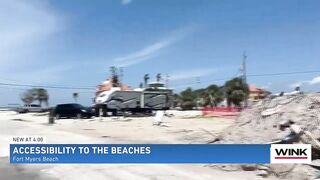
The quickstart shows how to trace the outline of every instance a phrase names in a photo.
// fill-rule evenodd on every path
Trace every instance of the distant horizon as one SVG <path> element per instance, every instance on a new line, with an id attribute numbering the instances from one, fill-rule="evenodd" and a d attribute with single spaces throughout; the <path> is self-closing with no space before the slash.
<path id="1" fill-rule="evenodd" d="M 0 104 L 0 108 L 5 108 L 9 107 L 13 105 L 24 105 L 24 103 L 20 100 L 21 101 L 16 103 Z M 215 84 L 213 83 L 214 84 L 209 84 L 202 87 L 201 86 L 197 88 L 187 87 L 184 88 L 177 92 L 178 91 L 174 91 L 174 93 L 178 93 L 178 94 L 182 91 L 187 89 L 188 88 L 192 88 L 192 90 L 196 90 L 206 88 L 209 86 Z M 76 103 L 80 104 L 82 103 L 77 102 L 73 99 L 70 101 L 58 103 L 52 104 L 50 102 L 50 98 L 49 99 L 49 107 L 56 106 L 54 105 L 61 104 Z M 320 93 L 320 91 L 305 91 L 302 89 L 300 90 L 304 93 Z M 257 86 L 254 84 L 248 84 L 249 86 L 252 85 L 265 90 L 269 91 L 261 87 Z M 39 103 L 36 99 L 35 101 L 30 104 L 39 104 Z M 271 94 L 281 93 L 281 91 L 277 92 L 274 92 L 270 91 L 269 92 L 273 93 Z M 133 90 L 139 87 L 134 87 L 128 86 Z M 81 104 L 87 106 L 91 106 L 93 103 L 90 104 Z M 289 92 L 294 91 L 294 87 L 292 87 L 291 91 L 286 91 Z M 169 86 L 168 88 L 175 90 L 175 89 Z M 91 93 L 93 94 L 92 98 L 94 98 L 94 96 L 95 92 Z M 216 84 L 214 85 L 222 86 L 225 84 L 220 85 Z M 166 83 L 162 81 L 161 81 L 160 82 L 164 84 Z M 44 108 L 47 105 L 43 105 Z M 149 83 L 153 83 L 154 82 L 149 82 Z M 50 94 L 49 93 L 49 98 L 50 96 Z M 155 82 L 157 81 L 153 81 Z M 88 93 L 87 91 L 86 93 Z"/>

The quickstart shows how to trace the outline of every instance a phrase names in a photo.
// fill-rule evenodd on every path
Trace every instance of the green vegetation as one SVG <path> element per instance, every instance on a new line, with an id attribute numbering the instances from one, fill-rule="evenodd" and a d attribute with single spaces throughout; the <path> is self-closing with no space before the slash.
<path id="1" fill-rule="evenodd" d="M 33 88 L 28 90 L 21 96 L 21 100 L 26 104 L 30 104 L 35 101 L 38 101 L 40 106 L 42 106 L 42 104 L 44 101 L 47 107 L 48 105 L 49 95 L 46 89 L 42 88 Z"/>
<path id="2" fill-rule="evenodd" d="M 224 86 L 225 92 L 225 96 L 227 100 L 228 106 L 229 106 L 233 104 L 236 106 L 240 106 L 242 102 L 248 98 L 249 93 L 249 89 L 247 84 L 245 84 L 241 78 L 234 78 L 234 79 L 227 81 Z"/>
<path id="3" fill-rule="evenodd" d="M 181 105 L 180 103 L 181 108 L 185 110 L 189 110 L 194 109 L 192 108 L 196 106 L 196 101 L 197 97 L 196 99 L 197 96 L 191 88 L 187 88 L 187 89 L 181 92 L 180 95 L 180 101 Z"/>
<path id="4" fill-rule="evenodd" d="M 174 100 L 174 106 L 180 106 L 184 110 L 190 110 L 196 107 L 201 107 L 206 106 L 215 107 L 225 99 L 227 101 L 227 105 L 230 106 L 232 105 L 240 107 L 243 102 L 245 102 L 248 97 L 249 91 L 248 85 L 240 78 L 233 78 L 225 83 L 223 86 L 220 86 L 213 84 L 205 88 L 193 90 L 190 87 L 180 93 L 173 96 Z"/>
<path id="5" fill-rule="evenodd" d="M 113 66 L 110 67 L 111 76 L 111 80 L 113 87 L 119 87 L 119 82 L 120 84 L 119 79 L 119 71 L 118 73 L 119 69 L 117 67 Z"/>
<path id="6" fill-rule="evenodd" d="M 149 74 L 145 74 L 143 78 L 144 80 L 144 87 L 146 88 L 148 85 L 148 80 L 150 79 Z"/>
<path id="7" fill-rule="evenodd" d="M 160 81 L 162 78 L 160 73 L 159 72 L 156 76 L 156 81 L 159 82 L 160 82 Z"/>

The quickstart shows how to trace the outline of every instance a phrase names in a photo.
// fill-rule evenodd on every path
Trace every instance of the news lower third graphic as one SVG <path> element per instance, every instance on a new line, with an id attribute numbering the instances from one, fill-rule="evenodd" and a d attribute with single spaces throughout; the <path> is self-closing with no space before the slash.
<path id="1" fill-rule="evenodd" d="M 46 144 L 46 137 L 40 136 L 20 136 L 11 138 L 10 151 L 10 163 L 15 164 L 44 164 L 59 163 L 59 164 L 68 163 L 154 163 L 178 164 L 185 163 L 194 164 L 198 163 L 205 164 L 209 163 L 218 164 L 258 164 L 281 163 L 311 163 L 311 144 Z"/>
<path id="2" fill-rule="evenodd" d="M 10 144 L 10 162 L 13 164 L 24 164 L 47 163 L 239 163 L 258 163 L 265 164 L 270 162 L 270 158 L 269 154 L 270 150 L 270 146 L 261 144 L 253 145 L 215 144 L 217 145 L 197 144 Z"/>

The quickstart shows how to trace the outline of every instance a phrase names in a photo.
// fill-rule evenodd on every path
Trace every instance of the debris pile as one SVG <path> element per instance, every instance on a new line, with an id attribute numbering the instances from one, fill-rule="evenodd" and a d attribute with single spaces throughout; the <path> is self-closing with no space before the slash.
<path id="1" fill-rule="evenodd" d="M 267 98 L 259 102 L 252 107 L 242 112 L 235 124 L 221 135 L 220 143 L 269 143 L 281 140 L 289 134 L 291 133 L 290 125 L 294 124 L 298 126 L 303 130 L 310 132 L 316 139 L 320 139 L 320 96 L 319 92 L 314 94 L 300 94 L 288 96 L 281 96 L 273 98 Z"/>
<path id="2" fill-rule="evenodd" d="M 319 141 L 320 143 L 320 93 L 312 93 L 310 94 L 301 94 L 287 95 L 267 98 L 257 103 L 250 108 L 243 111 L 235 123 L 218 137 L 214 142 L 217 143 L 241 143 L 239 144 L 280 143 L 288 139 L 287 143 L 303 143 L 312 144 L 313 148 L 320 150 Z M 254 171 L 263 171 L 262 176 L 266 176 L 272 174 L 287 179 L 306 179 L 313 178 L 317 172 L 317 170 L 306 165 L 286 165 L 267 165 L 265 169 L 261 170 L 261 168 L 253 168 Z M 238 166 L 237 170 L 245 170 L 242 166 Z M 296 134 L 295 138 L 291 139 L 290 138 L 292 134 Z M 229 169 L 233 167 L 224 166 L 224 168 Z M 319 165 L 319 159 L 314 161 Z"/>

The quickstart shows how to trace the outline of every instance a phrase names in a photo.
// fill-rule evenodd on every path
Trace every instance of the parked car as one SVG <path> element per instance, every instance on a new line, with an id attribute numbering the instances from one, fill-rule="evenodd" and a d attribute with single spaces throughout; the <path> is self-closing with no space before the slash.
<path id="1" fill-rule="evenodd" d="M 48 109 L 44 108 L 43 108 L 39 105 L 35 104 L 25 104 L 24 106 L 16 108 L 15 111 L 19 113 L 23 113 L 34 112 L 44 112 Z"/>
<path id="2" fill-rule="evenodd" d="M 64 118 L 76 118 L 80 119 L 85 118 L 91 118 L 93 115 L 93 113 L 91 109 L 83 106 L 79 104 L 71 103 L 73 104 L 60 104 L 56 106 L 53 112 L 53 116 L 57 119 Z"/>

